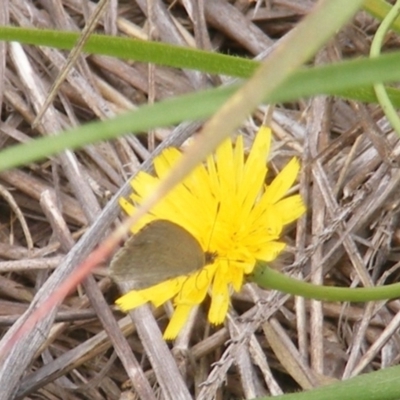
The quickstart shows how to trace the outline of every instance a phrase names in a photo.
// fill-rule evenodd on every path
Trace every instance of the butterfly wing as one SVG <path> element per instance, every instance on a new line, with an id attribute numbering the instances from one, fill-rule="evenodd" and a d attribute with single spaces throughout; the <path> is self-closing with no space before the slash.
<path id="1" fill-rule="evenodd" d="M 128 283 L 135 289 L 140 289 L 149 287 L 163 281 L 182 275 L 186 275 L 201 268 L 205 265 L 205 255 L 203 250 L 198 242 L 192 235 L 179 225 L 166 220 L 155 220 L 147 225 L 136 234 L 128 239 L 123 247 L 116 254 L 112 260 L 110 266 L 110 275 L 117 282 L 124 282 Z"/>

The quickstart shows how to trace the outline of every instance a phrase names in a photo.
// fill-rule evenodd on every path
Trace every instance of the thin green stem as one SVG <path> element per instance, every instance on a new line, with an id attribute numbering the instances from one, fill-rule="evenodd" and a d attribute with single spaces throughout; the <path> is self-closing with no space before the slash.
<path id="1" fill-rule="evenodd" d="M 344 302 L 348 301 L 357 302 L 365 302 L 391 299 L 400 297 L 400 283 L 386 285 L 368 288 L 351 288 L 335 287 L 311 284 L 288 276 L 275 270 L 270 267 L 263 261 L 258 261 L 254 273 L 250 276 L 250 280 L 256 283 L 260 286 L 269 289 L 274 289 L 288 294 L 300 296 L 311 299 L 326 301 L 333 301 Z"/>
<path id="2" fill-rule="evenodd" d="M 400 12 L 400 0 L 398 0 L 386 16 L 377 30 L 371 45 L 370 57 L 379 57 L 381 49 L 386 34 L 395 20 L 398 16 Z M 397 133 L 400 137 L 400 120 L 394 107 L 389 97 L 385 87 L 382 83 L 376 83 L 374 86 L 375 93 L 380 104 L 386 116 Z"/>

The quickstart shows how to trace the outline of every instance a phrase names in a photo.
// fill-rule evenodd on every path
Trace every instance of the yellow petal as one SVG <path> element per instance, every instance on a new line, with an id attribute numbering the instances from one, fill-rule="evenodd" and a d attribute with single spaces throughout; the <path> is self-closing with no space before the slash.
<path id="1" fill-rule="evenodd" d="M 219 200 L 221 196 L 221 191 L 215 163 L 214 158 L 213 156 L 209 156 L 208 158 L 207 156 L 207 168 L 209 175 L 210 182 L 212 193 L 214 194 L 216 201 L 220 201 Z"/>
<path id="2" fill-rule="evenodd" d="M 237 183 L 237 187 L 240 188 L 240 187 L 243 183 L 244 163 L 244 151 L 243 136 L 239 135 L 236 140 L 234 151 L 234 169 L 235 179 Z"/>
<path id="3" fill-rule="evenodd" d="M 136 176 L 130 183 L 132 188 L 139 196 L 143 198 L 152 192 L 159 181 L 157 177 L 152 176 L 144 172 L 140 171 Z"/>
<path id="4" fill-rule="evenodd" d="M 231 193 L 233 196 L 236 192 L 236 180 L 232 178 L 232 174 L 234 170 L 233 154 L 232 143 L 230 139 L 227 139 L 217 148 L 216 153 L 216 164 L 220 187 L 222 193 Z"/>
<path id="5" fill-rule="evenodd" d="M 229 291 L 227 277 L 225 273 L 218 271 L 215 276 L 213 283 L 212 291 L 211 296 L 211 304 L 208 316 L 210 323 L 217 325 L 222 323 L 225 319 L 228 310 L 229 304 Z"/>
<path id="6" fill-rule="evenodd" d="M 266 162 L 269 152 L 271 140 L 271 130 L 263 125 L 257 133 L 249 155 L 244 166 L 243 177 L 237 196 L 240 203 L 240 218 L 245 220 L 253 207 L 260 192 L 263 186 L 267 171 Z"/>
<path id="7" fill-rule="evenodd" d="M 268 262 L 272 261 L 277 258 L 279 254 L 283 251 L 286 245 L 285 243 L 279 242 L 269 242 L 261 249 L 259 251 L 256 256 L 257 258 L 262 260 Z"/>
<path id="8" fill-rule="evenodd" d="M 153 162 L 154 168 L 156 173 L 159 178 L 163 177 L 168 174 L 171 168 L 182 156 L 181 152 L 175 148 L 171 147 L 164 150 L 160 155 L 155 158 Z"/>
<path id="9" fill-rule="evenodd" d="M 131 291 L 119 298 L 115 302 L 121 310 L 126 312 L 144 304 L 148 302 L 148 299 L 139 292 L 141 291 Z"/>
<path id="10" fill-rule="evenodd" d="M 209 287 L 213 278 L 215 270 L 215 265 L 209 265 L 198 272 L 186 277 L 182 283 L 182 287 L 179 293 L 174 300 L 175 305 L 187 304 L 192 305 L 200 304 L 204 299 L 207 293 Z"/>
<path id="11" fill-rule="evenodd" d="M 285 225 L 290 223 L 296 220 L 303 215 L 306 210 L 305 206 L 302 199 L 300 195 L 294 195 L 277 202 L 273 207 L 276 213 L 280 215 L 282 219 L 282 223 Z"/>
<path id="12" fill-rule="evenodd" d="M 139 221 L 133 226 L 132 225 L 130 229 L 132 233 L 136 233 L 153 220 L 155 220 L 153 216 L 149 214 L 144 215 L 146 216 L 141 217 Z M 123 198 L 119 198 L 119 203 L 122 209 L 125 211 L 127 215 L 132 216 L 136 211 L 136 207 L 130 202 Z"/>
<path id="13" fill-rule="evenodd" d="M 246 268 L 246 264 L 244 263 L 230 263 L 230 269 L 229 267 L 230 275 L 230 282 L 233 288 L 236 292 L 240 291 L 243 284 L 244 275 Z"/>
<path id="14" fill-rule="evenodd" d="M 188 305 L 179 305 L 175 310 L 167 327 L 165 331 L 163 336 L 165 340 L 171 340 L 175 339 L 178 334 L 183 327 L 186 322 L 193 307 L 194 306 Z"/>
<path id="15" fill-rule="evenodd" d="M 219 325 L 223 323 L 226 317 L 229 306 L 229 300 L 228 289 L 223 293 L 221 292 L 217 294 L 213 294 L 211 298 L 211 304 L 210 309 L 208 315 L 208 319 L 210 323 L 215 325 Z"/>
<path id="16" fill-rule="evenodd" d="M 181 289 L 186 279 L 185 275 L 180 277 L 176 278 L 165 281 L 158 284 L 149 288 L 142 290 L 146 291 L 146 295 L 156 308 L 163 304 L 168 300 L 172 299 Z"/>
<path id="17" fill-rule="evenodd" d="M 297 177 L 300 167 L 299 161 L 294 157 L 282 170 L 276 177 L 273 181 L 266 189 L 263 197 L 267 198 L 270 204 L 274 204 L 284 197 L 295 181 Z"/>
<path id="18" fill-rule="evenodd" d="M 149 288 L 139 290 L 133 290 L 116 300 L 116 303 L 124 312 L 135 308 L 148 302 L 152 302 L 155 307 L 159 306 L 171 299 L 177 294 L 182 287 L 183 282 L 185 281 L 185 277 L 181 277 L 162 282 Z"/>
<path id="19" fill-rule="evenodd" d="M 134 205 L 124 198 L 120 198 L 119 200 L 119 204 L 124 211 L 125 211 L 127 215 L 133 215 L 136 210 L 136 208 Z"/>
<path id="20" fill-rule="evenodd" d="M 251 150 L 245 164 L 245 173 L 246 177 L 251 177 L 254 173 L 258 173 L 265 168 L 265 166 L 269 152 L 271 141 L 271 131 L 269 127 L 261 126 L 255 137 Z"/>

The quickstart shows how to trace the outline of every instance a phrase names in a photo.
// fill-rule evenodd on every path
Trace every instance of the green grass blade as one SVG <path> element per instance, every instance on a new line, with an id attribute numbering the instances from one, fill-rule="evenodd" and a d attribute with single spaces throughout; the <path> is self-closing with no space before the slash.
<path id="1" fill-rule="evenodd" d="M 363 8 L 373 16 L 382 21 L 390 11 L 392 6 L 392 5 L 387 2 L 383 0 L 365 0 L 364 5 L 363 3 Z M 392 25 L 392 29 L 399 33 L 400 33 L 400 17 L 397 17 Z"/>
<path id="2" fill-rule="evenodd" d="M 371 373 L 358 376 L 348 380 L 343 381 L 330 385 L 303 392 L 276 396 L 273 397 L 274 400 L 356 400 L 397 400 L 400 398 L 400 382 L 399 378 L 400 370 L 400 366 L 395 366 Z M 270 400 L 271 396 L 258 399 Z"/>
<path id="3" fill-rule="evenodd" d="M 195 49 L 156 42 L 148 42 L 140 40 L 103 35 L 93 34 L 88 40 L 83 49 L 90 54 L 98 54 L 143 62 L 150 62 L 156 64 L 179 68 L 193 69 L 210 73 L 221 74 L 238 77 L 249 77 L 259 65 L 259 63 L 243 58 L 229 56 Z M 1 26 L 0 31 L 0 40 L 9 41 L 17 41 L 21 43 L 67 50 L 71 49 L 79 38 L 79 33 L 64 31 L 20 28 L 7 26 Z"/>
<path id="4" fill-rule="evenodd" d="M 241 78 L 249 78 L 261 63 L 243 58 L 235 57 L 161 43 L 147 42 L 138 40 L 101 35 L 92 35 L 83 50 L 91 54 L 101 54 L 139 61 L 150 62 L 161 65 L 179 68 L 194 69 L 213 74 L 221 74 Z M 62 49 L 71 49 L 80 35 L 72 32 L 48 30 L 30 29 L 4 26 L 0 28 L 0 40 L 16 40 L 22 43 L 52 47 Z M 377 101 L 372 87 L 355 87 L 350 80 L 344 89 L 334 90 L 335 84 L 331 85 L 331 90 L 318 89 L 318 82 L 313 82 L 318 93 L 333 94 L 355 100 L 372 103 Z M 394 106 L 400 107 L 400 90 L 388 88 L 389 97 Z M 337 83 L 341 83 L 340 76 L 336 75 L 328 79 L 337 79 Z M 291 88 L 286 83 L 282 89 L 284 93 Z M 296 86 L 292 88 L 294 96 L 290 99 L 296 99 Z M 324 77 L 320 83 L 324 84 Z M 300 96 L 307 96 L 307 94 L 300 94 Z M 359 75 L 357 70 L 354 75 Z M 286 93 L 283 98 L 287 99 Z"/>
<path id="5" fill-rule="evenodd" d="M 128 132 L 139 133 L 160 126 L 166 126 L 186 120 L 190 120 L 206 118 L 222 105 L 226 100 L 238 87 L 234 86 L 208 90 L 178 97 L 151 105 L 144 106 L 135 111 L 120 115 L 108 121 L 93 122 L 64 132 L 57 136 L 36 139 L 28 144 L 15 145 L 0 151 L 0 171 L 38 160 L 61 151 L 65 148 L 75 149 L 97 141 L 114 138 Z M 271 102 L 280 102 L 289 101 L 322 93 L 329 94 L 337 94 L 344 93 L 352 87 L 371 85 L 376 82 L 383 81 L 393 81 L 400 78 L 400 52 L 383 55 L 375 59 L 361 59 L 315 68 L 305 69 L 294 74 L 275 92 L 264 100 Z M 360 89 L 370 95 L 369 89 Z M 396 101 L 400 100 L 396 92 Z"/>

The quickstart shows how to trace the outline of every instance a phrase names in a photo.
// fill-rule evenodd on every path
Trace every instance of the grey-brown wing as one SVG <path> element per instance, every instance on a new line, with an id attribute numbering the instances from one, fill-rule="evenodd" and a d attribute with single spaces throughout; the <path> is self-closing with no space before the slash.
<path id="1" fill-rule="evenodd" d="M 117 283 L 124 282 L 129 283 L 132 288 L 139 289 L 149 287 L 165 280 L 182 275 L 186 275 L 205 266 L 205 257 L 204 252 L 196 239 L 184 229 L 178 225 L 166 220 L 156 220 L 147 225 L 135 235 L 129 238 L 123 246 L 115 255 L 110 264 L 110 275 Z"/>

